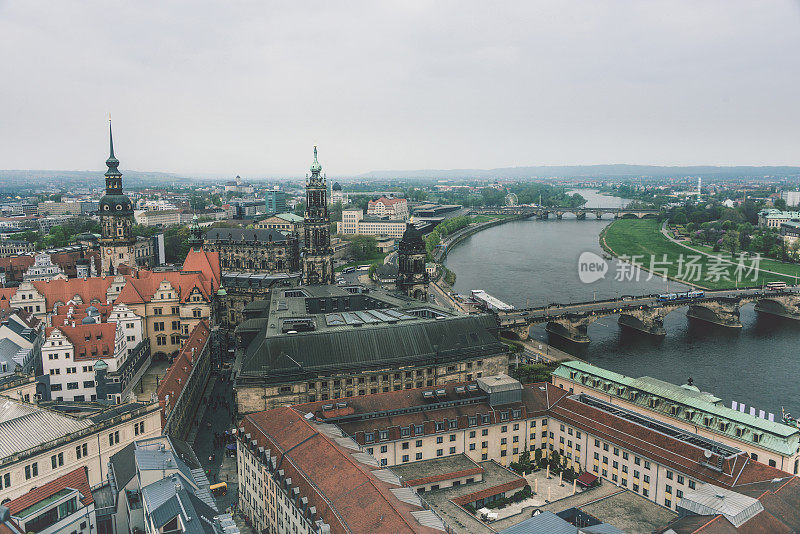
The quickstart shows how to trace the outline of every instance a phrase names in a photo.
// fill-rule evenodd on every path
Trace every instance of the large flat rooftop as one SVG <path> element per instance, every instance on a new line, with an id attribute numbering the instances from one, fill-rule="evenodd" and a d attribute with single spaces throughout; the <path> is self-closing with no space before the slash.
<path id="1" fill-rule="evenodd" d="M 483 470 L 483 481 L 424 492 L 420 495 L 428 504 L 452 529 L 453 533 L 460 534 L 491 534 L 495 531 L 480 520 L 453 502 L 454 499 L 500 486 L 521 479 L 518 475 L 492 461 L 486 461 L 478 464 Z"/>
<path id="2" fill-rule="evenodd" d="M 448 476 L 469 471 L 483 470 L 481 466 L 463 454 L 420 461 L 393 466 L 391 469 L 407 483 L 411 484 L 415 481 L 420 481 L 424 479 L 431 479 L 446 480 Z"/>
<path id="3" fill-rule="evenodd" d="M 240 380 L 293 381 L 308 376 L 375 367 L 385 368 L 406 365 L 427 365 L 432 359 L 442 362 L 501 354 L 507 350 L 497 337 L 497 320 L 491 315 L 463 315 L 392 292 L 368 289 L 361 286 L 305 286 L 272 290 L 268 307 L 248 307 L 248 319 L 238 330 L 248 336 L 247 346 L 238 352 L 236 366 Z"/>

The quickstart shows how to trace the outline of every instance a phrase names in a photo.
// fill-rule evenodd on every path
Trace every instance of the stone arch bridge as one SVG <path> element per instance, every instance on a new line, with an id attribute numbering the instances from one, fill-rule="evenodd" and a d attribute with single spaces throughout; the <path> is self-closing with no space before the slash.
<path id="1" fill-rule="evenodd" d="M 620 325 L 649 335 L 662 336 L 666 333 L 663 324 L 664 317 L 678 308 L 686 307 L 688 318 L 710 324 L 733 329 L 742 327 L 739 317 L 740 306 L 753 301 L 757 312 L 791 319 L 800 320 L 800 294 L 793 290 L 781 291 L 772 291 L 759 288 L 747 288 L 735 290 L 706 291 L 702 297 L 660 301 L 657 295 L 649 295 L 563 305 L 554 304 L 544 307 L 523 309 L 497 313 L 501 330 L 512 333 L 520 339 L 527 339 L 533 324 L 546 324 L 547 332 L 577 343 L 589 343 L 588 326 L 599 318 L 618 314 Z"/>
<path id="2" fill-rule="evenodd" d="M 595 208 L 589 207 L 566 208 L 517 206 L 507 206 L 503 207 L 487 207 L 473 208 L 469 211 L 474 214 L 498 214 L 515 215 L 529 218 L 534 217 L 541 220 L 548 219 L 553 216 L 561 220 L 566 213 L 574 214 L 578 220 L 585 220 L 590 215 L 594 215 L 596 219 L 602 219 L 604 215 L 610 214 L 617 218 L 635 218 L 656 217 L 662 210 L 655 209 L 619 208 L 599 207 Z"/>

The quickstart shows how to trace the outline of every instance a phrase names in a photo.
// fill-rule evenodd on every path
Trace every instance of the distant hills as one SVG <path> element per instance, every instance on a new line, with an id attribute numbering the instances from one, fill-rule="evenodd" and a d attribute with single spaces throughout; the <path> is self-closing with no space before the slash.
<path id="1" fill-rule="evenodd" d="M 362 178 L 389 179 L 394 178 L 483 178 L 487 179 L 498 178 L 522 179 L 529 178 L 573 178 L 577 177 L 596 178 L 635 177 L 680 177 L 695 176 L 725 178 L 742 177 L 754 178 L 767 177 L 800 177 L 800 167 L 786 166 L 661 166 L 614 164 L 601 165 L 547 166 L 512 167 L 489 169 L 416 170 L 372 171 L 358 176 Z"/>

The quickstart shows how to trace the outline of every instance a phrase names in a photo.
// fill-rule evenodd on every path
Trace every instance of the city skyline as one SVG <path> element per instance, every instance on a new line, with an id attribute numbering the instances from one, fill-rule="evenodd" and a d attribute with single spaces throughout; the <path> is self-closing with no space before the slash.
<path id="1" fill-rule="evenodd" d="M 665 165 L 790 165 L 796 162 L 798 108 L 793 95 L 800 73 L 789 52 L 800 45 L 795 31 L 800 9 L 796 1 L 766 5 L 741 2 L 646 4 L 519 4 L 500 13 L 474 3 L 429 5 L 400 3 L 292 6 L 247 6 L 234 10 L 208 3 L 193 10 L 165 5 L 150 11 L 125 3 L 110 14 L 104 6 L 62 3 L 47 6 L 10 2 L 0 5 L 0 43 L 16 54 L 3 62 L 21 83 L 4 85 L 0 92 L 8 110 L 0 139 L 0 158 L 5 169 L 102 170 L 102 159 L 89 147 L 105 145 L 105 116 L 113 113 L 119 150 L 127 169 L 182 174 L 301 176 L 312 145 L 318 144 L 331 175 L 356 175 L 378 170 L 457 169 L 623 163 Z"/>

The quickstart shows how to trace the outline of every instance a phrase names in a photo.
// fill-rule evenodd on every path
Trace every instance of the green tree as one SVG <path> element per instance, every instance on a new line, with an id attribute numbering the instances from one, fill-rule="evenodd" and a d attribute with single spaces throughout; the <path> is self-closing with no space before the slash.
<path id="1" fill-rule="evenodd" d="M 549 382 L 553 371 L 557 368 L 557 364 L 526 364 L 524 365 L 520 365 L 517 369 L 513 369 L 510 374 L 514 378 L 525 384 L 540 382 Z"/>
<path id="2" fill-rule="evenodd" d="M 773 205 L 776 209 L 783 211 L 787 211 L 787 206 L 786 201 L 782 198 L 778 198 L 774 200 Z"/>
<path id="3" fill-rule="evenodd" d="M 355 235 L 350 240 L 350 253 L 355 261 L 360 261 L 374 258 L 378 254 L 377 241 L 374 236 Z"/>
<path id="4" fill-rule="evenodd" d="M 185 259 L 189 250 L 189 245 L 188 241 L 191 230 L 186 226 L 169 227 L 164 233 L 164 243 L 167 263 L 181 264 Z"/>
<path id="5" fill-rule="evenodd" d="M 723 247 L 732 255 L 738 252 L 740 245 L 739 232 L 734 230 L 728 230 L 725 234 L 723 238 Z"/>

